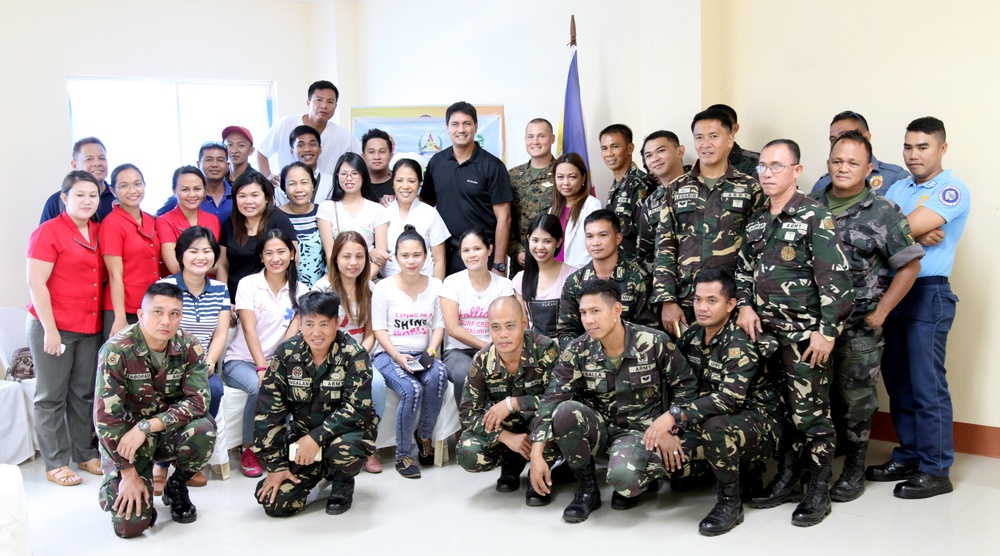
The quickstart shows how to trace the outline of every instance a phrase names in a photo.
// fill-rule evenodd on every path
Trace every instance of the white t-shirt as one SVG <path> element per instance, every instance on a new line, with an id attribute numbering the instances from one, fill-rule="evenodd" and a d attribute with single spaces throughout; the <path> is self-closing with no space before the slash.
<path id="1" fill-rule="evenodd" d="M 258 152 L 262 153 L 270 159 L 272 173 L 278 174 L 282 168 L 295 161 L 294 155 L 289 144 L 289 137 L 294 128 L 303 124 L 303 115 L 291 115 L 279 119 L 256 148 Z M 333 175 L 336 162 L 346 152 L 362 153 L 361 143 L 348 130 L 330 121 L 320 135 L 322 151 L 317 164 L 318 170 Z M 273 159 L 277 155 L 277 166 L 275 166 Z"/>
<path id="2" fill-rule="evenodd" d="M 363 339 L 365 330 L 364 323 L 359 323 L 349 316 L 345 308 L 345 302 L 342 297 L 339 312 L 341 319 L 339 324 L 339 328 L 347 333 L 361 345 Z M 333 291 L 331 283 L 327 275 L 322 277 L 314 284 L 313 291 Z M 351 302 L 351 309 L 354 314 L 358 314 L 356 302 Z M 370 292 L 373 286 L 373 283 L 369 281 L 368 286 Z"/>
<path id="3" fill-rule="evenodd" d="M 490 272 L 491 282 L 483 292 L 476 291 L 472 285 L 468 270 L 464 270 L 445 278 L 440 296 L 458 302 L 460 326 L 469 333 L 486 342 L 490 342 L 488 316 L 489 305 L 499 296 L 512 296 L 514 290 L 510 280 Z M 470 349 L 471 347 L 449 336 L 446 338 L 445 349 Z"/>
<path id="4" fill-rule="evenodd" d="M 382 219 L 378 224 L 388 223 L 388 251 L 394 255 L 395 245 L 397 240 L 404 230 L 405 224 L 413 225 L 426 242 L 428 250 L 428 255 L 421 273 L 428 276 L 433 276 L 434 262 L 432 257 L 431 249 L 447 240 L 450 236 L 449 230 L 434 207 L 415 199 L 412 204 L 405 220 L 400 217 L 399 204 L 395 200 L 386 207 Z M 385 263 L 381 272 L 383 277 L 389 277 L 402 272 L 394 258 Z"/>
<path id="5" fill-rule="evenodd" d="M 445 328 L 440 306 L 439 295 L 442 285 L 441 281 L 433 277 L 428 277 L 428 284 L 424 291 L 414 300 L 400 290 L 396 283 L 397 277 L 385 279 L 376 284 L 373 294 L 372 307 L 372 322 L 373 330 L 387 330 L 393 345 L 397 350 L 412 352 L 426 350 L 429 346 L 432 330 Z M 385 351 L 377 341 L 373 353 Z"/>
<path id="6" fill-rule="evenodd" d="M 245 277 L 239 281 L 235 298 L 235 310 L 252 310 L 256 318 L 256 332 L 265 358 L 270 359 L 279 343 L 284 339 L 285 333 L 295 314 L 292 309 L 288 282 L 282 287 L 277 296 L 273 293 L 264 276 L 265 270 Z M 253 358 L 248 348 L 242 325 L 238 328 L 236 336 L 226 353 L 226 360 L 238 360 L 252 362 Z M 309 291 L 308 285 L 297 283 L 296 299 Z"/>
<path id="7" fill-rule="evenodd" d="M 602 208 L 601 202 L 596 197 L 588 196 L 585 200 L 583 207 L 576 221 L 568 224 L 564 234 L 563 253 L 563 262 L 580 268 L 589 263 L 592 259 L 586 249 L 584 223 L 587 216 L 593 212 Z"/>
<path id="8" fill-rule="evenodd" d="M 327 201 L 320 203 L 317 215 L 318 219 L 329 221 L 332 226 L 332 237 L 336 238 L 341 231 L 356 231 L 364 237 L 370 250 L 374 248 L 375 237 L 374 230 L 382 220 L 385 209 L 382 205 L 365 199 L 361 210 L 356 214 L 351 214 L 341 202 Z"/>
<path id="9" fill-rule="evenodd" d="M 329 199 L 333 188 L 333 175 L 320 171 L 317 176 L 317 180 L 316 189 L 314 197 L 314 203 L 319 204 L 324 201 Z M 279 187 L 274 187 L 275 206 L 282 206 L 290 201 L 284 191 Z"/>

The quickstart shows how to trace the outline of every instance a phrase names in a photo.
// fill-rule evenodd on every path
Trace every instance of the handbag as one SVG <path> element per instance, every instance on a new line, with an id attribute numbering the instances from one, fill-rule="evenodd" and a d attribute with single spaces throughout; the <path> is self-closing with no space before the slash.
<path id="1" fill-rule="evenodd" d="M 15 351 L 11 360 L 10 366 L 7 370 L 7 376 L 9 380 L 20 382 L 24 380 L 33 379 L 35 376 L 33 360 L 32 354 L 29 348 L 21 348 Z"/>

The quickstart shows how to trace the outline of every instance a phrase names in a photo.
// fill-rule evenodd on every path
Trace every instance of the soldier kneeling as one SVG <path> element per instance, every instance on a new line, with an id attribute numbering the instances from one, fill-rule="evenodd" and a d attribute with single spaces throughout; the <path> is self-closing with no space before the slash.
<path id="1" fill-rule="evenodd" d="M 345 513 L 352 506 L 355 478 L 368 457 L 375 451 L 375 437 L 378 421 L 371 398 L 372 368 L 368 353 L 345 331 L 339 330 L 340 298 L 333 292 L 309 292 L 297 301 L 301 332 L 279 345 L 263 378 L 256 406 L 254 449 L 267 473 L 254 490 L 257 500 L 271 517 L 288 517 L 304 509 L 309 492 L 325 477 L 333 483 L 326 507 L 328 515 Z"/>

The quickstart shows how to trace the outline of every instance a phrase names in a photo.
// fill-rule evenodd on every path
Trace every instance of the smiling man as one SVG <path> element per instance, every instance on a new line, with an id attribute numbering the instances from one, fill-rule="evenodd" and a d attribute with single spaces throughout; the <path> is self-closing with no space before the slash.
<path id="1" fill-rule="evenodd" d="M 373 128 L 363 134 L 361 141 L 364 158 L 372 184 L 372 188 L 376 198 L 380 200 L 382 205 L 386 206 L 393 201 L 395 195 L 390 166 L 394 151 L 394 144 L 390 135 L 381 129 Z"/>
<path id="2" fill-rule="evenodd" d="M 614 180 L 610 187 L 606 208 L 618 216 L 621 223 L 622 235 L 622 246 L 627 256 L 634 256 L 637 243 L 637 227 L 635 223 L 636 210 L 640 202 L 648 195 L 651 185 L 645 172 L 639 169 L 632 159 L 634 149 L 632 129 L 623 124 L 612 124 L 600 132 L 600 142 L 602 159 L 612 172 Z"/>
<path id="3" fill-rule="evenodd" d="M 868 182 L 871 190 L 882 194 L 897 181 L 908 177 L 908 172 L 899 166 L 880 161 L 873 154 L 871 158 L 872 170 L 868 177 Z M 829 139 L 832 146 L 836 139 L 845 133 L 851 131 L 857 132 L 864 136 L 866 140 L 871 141 L 871 134 L 867 120 L 864 116 L 851 110 L 847 110 L 834 115 L 829 128 Z M 813 188 L 813 193 L 825 190 L 830 183 L 832 174 L 828 172 L 818 179 Z"/>
<path id="4" fill-rule="evenodd" d="M 641 156 L 645 165 L 660 185 L 653 190 L 637 207 L 637 220 L 638 236 L 635 260 L 650 273 L 654 271 L 656 260 L 656 235 L 660 220 L 660 214 L 665 202 L 667 188 L 676 179 L 685 173 L 683 158 L 686 149 L 680 142 L 678 136 L 671 131 L 659 130 L 652 133 L 645 138 L 641 151 Z"/>
<path id="5" fill-rule="evenodd" d="M 511 236 L 508 252 L 511 259 L 510 276 L 513 276 L 524 268 L 526 254 L 527 232 L 530 221 L 537 215 L 546 211 L 552 205 L 553 193 L 555 159 L 551 151 L 556 138 L 551 123 L 544 118 L 535 118 L 527 124 L 524 138 L 526 151 L 531 159 L 527 162 L 509 169 L 509 177 L 513 194 Z"/>
<path id="6" fill-rule="evenodd" d="M 242 175 L 249 171 L 256 172 L 250 164 L 249 157 L 255 152 L 252 135 L 246 127 L 232 125 L 225 128 L 222 132 L 222 139 L 227 149 L 229 161 L 229 171 L 225 179 L 230 186 Z"/>
<path id="7" fill-rule="evenodd" d="M 100 184 L 100 202 L 96 216 L 99 222 L 112 211 L 115 196 L 106 181 L 108 170 L 105 146 L 101 140 L 95 137 L 85 137 L 74 144 L 72 153 L 71 168 L 86 171 L 95 176 Z M 63 204 L 61 198 L 62 191 L 57 191 L 49 197 L 44 206 L 39 224 L 57 217 L 63 210 Z"/>

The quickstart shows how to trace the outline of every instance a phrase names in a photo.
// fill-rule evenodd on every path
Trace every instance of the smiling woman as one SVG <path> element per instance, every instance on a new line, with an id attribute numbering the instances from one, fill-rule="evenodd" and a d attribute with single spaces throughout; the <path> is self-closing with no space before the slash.
<path id="1" fill-rule="evenodd" d="M 185 230 L 193 226 L 202 226 L 211 231 L 216 242 L 220 232 L 220 223 L 216 216 L 201 209 L 200 207 L 205 198 L 205 177 L 199 169 L 193 166 L 183 166 L 174 171 L 172 182 L 174 195 L 178 206 L 156 219 L 155 226 L 156 233 L 160 241 L 162 258 L 161 275 L 166 276 L 180 272 L 180 265 L 174 251 L 178 236 Z M 213 257 L 213 269 L 215 261 Z"/>

